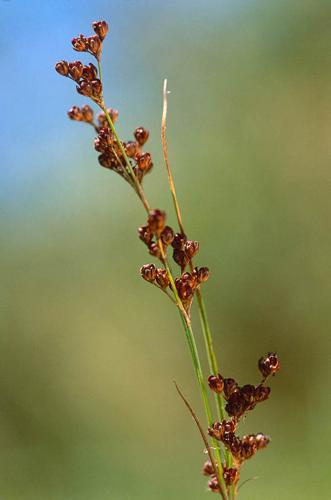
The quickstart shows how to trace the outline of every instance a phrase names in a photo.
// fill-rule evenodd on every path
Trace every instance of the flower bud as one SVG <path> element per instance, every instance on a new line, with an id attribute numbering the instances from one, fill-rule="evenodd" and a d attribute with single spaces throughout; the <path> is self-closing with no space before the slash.
<path id="1" fill-rule="evenodd" d="M 143 266 L 142 266 L 140 270 L 140 273 L 143 278 L 147 281 L 150 282 L 154 282 L 157 274 L 157 270 L 154 264 L 147 264 Z"/>
<path id="2" fill-rule="evenodd" d="M 147 130 L 143 127 L 137 127 L 134 133 L 135 138 L 140 146 L 143 146 L 146 142 L 148 139 L 149 135 L 149 131 Z"/>
<path id="3" fill-rule="evenodd" d="M 258 367 L 264 378 L 266 378 L 271 375 L 275 375 L 279 369 L 280 367 L 280 363 L 277 355 L 278 354 L 269 352 L 266 356 L 260 358 L 258 362 Z"/>
<path id="4" fill-rule="evenodd" d="M 211 390 L 216 393 L 220 394 L 223 390 L 224 386 L 224 381 L 223 377 L 219 374 L 217 376 L 213 375 L 210 375 L 208 379 L 208 384 Z"/>
<path id="5" fill-rule="evenodd" d="M 66 61 L 63 60 L 55 64 L 55 70 L 62 76 L 68 76 L 69 72 L 69 65 L 67 61 Z"/>
<path id="6" fill-rule="evenodd" d="M 103 41 L 106 36 L 107 33 L 109 28 L 107 22 L 105 21 L 97 21 L 92 23 L 92 27 L 96 34 L 97 34 L 101 41 Z"/>

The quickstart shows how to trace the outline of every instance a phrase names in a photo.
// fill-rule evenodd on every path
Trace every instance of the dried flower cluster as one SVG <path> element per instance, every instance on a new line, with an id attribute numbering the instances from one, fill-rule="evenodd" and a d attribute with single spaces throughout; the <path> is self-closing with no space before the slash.
<path id="1" fill-rule="evenodd" d="M 216 421 L 208 429 L 208 434 L 218 441 L 221 441 L 231 454 L 233 466 L 230 469 L 225 463 L 223 467 L 223 477 L 225 482 L 228 486 L 238 482 L 240 475 L 240 468 L 243 462 L 253 456 L 258 450 L 263 449 L 269 444 L 270 438 L 262 433 L 245 435 L 240 438 L 236 435 L 236 431 L 240 418 L 244 416 L 246 412 L 254 409 L 257 404 L 268 399 L 271 391 L 270 387 L 263 385 L 268 377 L 276 374 L 280 367 L 280 363 L 276 353 L 269 353 L 265 356 L 260 358 L 258 362 L 258 366 L 263 378 L 260 384 L 256 386 L 249 384 L 240 387 L 236 381 L 232 378 L 223 378 L 221 374 L 216 375 L 211 375 L 208 379 L 208 383 L 211 390 L 217 394 L 223 394 L 227 403 L 225 408 L 230 420 Z M 207 462 L 203 468 L 203 474 L 212 476 L 208 484 L 210 491 L 219 492 L 219 483 L 211 463 Z"/>
<path id="2" fill-rule="evenodd" d="M 185 272 L 186 267 L 197 253 L 199 249 L 199 245 L 197 241 L 187 240 L 186 236 L 175 232 L 171 227 L 166 225 L 166 213 L 158 209 L 150 211 L 148 218 L 147 224 L 138 229 L 139 238 L 147 245 L 150 254 L 159 259 L 164 263 L 169 245 L 173 248 L 172 256 L 174 261 L 178 264 L 181 269 L 181 275 L 175 279 L 175 287 L 179 297 L 187 313 L 189 313 L 191 308 L 193 298 L 195 292 L 203 282 L 207 281 L 209 277 L 209 271 L 207 267 L 195 268 L 191 272 Z M 156 269 L 153 264 L 143 265 L 140 271 L 143 278 L 147 281 L 158 286 L 163 289 L 169 288 L 173 292 L 173 286 L 165 269 Z"/>
<path id="3" fill-rule="evenodd" d="M 75 51 L 90 53 L 97 62 L 97 67 L 92 63 L 85 65 L 80 61 L 69 62 L 62 60 L 56 64 L 55 69 L 61 75 L 75 81 L 77 93 L 87 97 L 101 109 L 95 118 L 93 109 L 87 104 L 80 107 L 74 105 L 67 113 L 71 120 L 85 123 L 93 127 L 97 135 L 94 141 L 94 148 L 99 153 L 98 160 L 100 165 L 117 173 L 130 184 L 138 196 L 143 205 L 147 215 L 147 223 L 138 229 L 139 237 L 146 246 L 150 255 L 159 261 L 158 266 L 151 263 L 141 266 L 140 273 L 143 279 L 158 288 L 169 297 L 179 310 L 183 324 L 208 423 L 208 434 L 204 431 L 193 410 L 177 386 L 177 390 L 195 420 L 209 456 L 209 461 L 203 466 L 203 474 L 210 477 L 208 485 L 210 490 L 220 494 L 224 500 L 235 500 L 237 493 L 237 485 L 242 464 L 259 450 L 265 448 L 269 442 L 269 438 L 263 434 L 251 434 L 240 437 L 236 434 L 240 418 L 270 396 L 270 387 L 264 385 L 268 377 L 275 374 L 279 368 L 279 361 L 276 353 L 270 353 L 259 360 L 259 368 L 264 379 L 257 385 L 248 384 L 241 386 L 232 378 L 224 378 L 219 374 L 208 320 L 200 288 L 209 279 L 209 269 L 205 267 L 195 267 L 193 260 L 199 251 L 199 242 L 186 238 L 174 183 L 168 160 L 165 129 L 167 104 L 166 95 L 166 80 L 164 90 L 164 105 L 162 119 L 162 148 L 179 229 L 176 230 L 166 224 L 166 213 L 159 209 L 151 209 L 142 185 L 143 177 L 152 170 L 153 164 L 151 154 L 143 149 L 149 137 L 149 131 L 141 126 L 135 129 L 132 139 L 122 143 L 114 125 L 118 118 L 119 112 L 113 108 L 107 108 L 104 101 L 101 71 L 101 57 L 104 40 L 108 31 L 108 24 L 104 21 L 96 21 L 92 25 L 95 35 L 87 37 L 82 34 L 72 40 L 72 46 Z M 213 422 L 211 406 L 207 396 L 206 384 L 191 321 L 191 306 L 196 295 L 211 375 L 208 380 L 209 387 L 214 393 L 220 421 Z M 174 274 L 171 268 L 169 255 L 179 268 L 179 273 Z M 225 416 L 223 401 L 227 415 Z"/>

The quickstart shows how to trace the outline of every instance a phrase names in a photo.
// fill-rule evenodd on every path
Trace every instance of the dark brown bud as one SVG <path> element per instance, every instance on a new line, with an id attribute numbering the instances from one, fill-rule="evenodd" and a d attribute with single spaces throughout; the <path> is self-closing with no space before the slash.
<path id="1" fill-rule="evenodd" d="M 266 378 L 271 375 L 275 375 L 276 374 L 280 367 L 280 363 L 277 355 L 278 354 L 269 352 L 266 356 L 260 358 L 258 362 L 258 367 L 264 378 Z"/>
<path id="2" fill-rule="evenodd" d="M 73 106 L 68 112 L 68 117 L 72 120 L 78 121 L 82 121 L 83 119 L 83 114 L 81 109 L 77 106 Z"/>
<path id="3" fill-rule="evenodd" d="M 152 232 L 153 233 L 159 235 L 163 230 L 165 226 L 166 216 L 165 212 L 158 209 L 154 209 L 149 212 L 148 220 L 148 224 Z"/>
<path id="4" fill-rule="evenodd" d="M 196 267 L 195 269 L 194 267 L 193 273 L 197 280 L 199 284 L 203 282 L 206 282 L 209 278 L 210 273 L 208 268 L 206 267 L 202 267 L 200 268 Z"/>
<path id="5" fill-rule="evenodd" d="M 174 237 L 174 233 L 171 227 L 166 225 L 161 234 L 161 239 L 165 246 L 166 245 L 170 245 L 172 242 Z"/>
<path id="6" fill-rule="evenodd" d="M 189 240 L 185 242 L 184 250 L 189 260 L 190 260 L 198 253 L 199 249 L 199 243 L 196 241 Z"/>
<path id="7" fill-rule="evenodd" d="M 90 81 L 97 78 L 98 72 L 96 66 L 91 63 L 87 66 L 83 66 L 82 78 L 86 79 L 86 80 Z"/>
<path id="8" fill-rule="evenodd" d="M 138 153 L 136 156 L 136 160 L 139 168 L 144 171 L 148 171 L 151 168 L 152 164 L 152 159 L 150 153 L 146 152 L 147 153 Z"/>
<path id="9" fill-rule="evenodd" d="M 124 146 L 126 154 L 129 158 L 134 158 L 137 152 L 138 146 L 138 144 L 134 141 L 129 141 L 124 144 Z"/>
<path id="10" fill-rule="evenodd" d="M 227 468 L 225 465 L 223 468 L 223 477 L 227 486 L 229 486 L 233 484 L 239 480 L 239 470 L 235 468 Z"/>
<path id="11" fill-rule="evenodd" d="M 77 92 L 87 97 L 91 97 L 93 93 L 93 90 L 90 82 L 84 80 L 79 83 L 79 84 L 76 88 Z"/>
<path id="12" fill-rule="evenodd" d="M 79 61 L 75 61 L 71 63 L 69 63 L 69 73 L 72 78 L 76 81 L 78 82 L 80 79 L 82 75 L 83 69 L 83 64 Z"/>
<path id="13" fill-rule="evenodd" d="M 98 35 L 95 35 L 88 38 L 87 39 L 87 45 L 90 52 L 97 58 L 98 58 L 101 52 L 102 44 L 101 40 Z"/>
<path id="14" fill-rule="evenodd" d="M 82 114 L 84 123 L 85 122 L 88 123 L 94 122 L 93 121 L 94 114 L 92 109 L 89 105 L 85 104 L 81 109 Z"/>
<path id="15" fill-rule="evenodd" d="M 179 296 L 181 300 L 185 302 L 189 300 L 193 295 L 193 290 L 191 286 L 187 283 L 181 279 L 176 278 L 175 282 L 177 291 Z"/>
<path id="16" fill-rule="evenodd" d="M 92 23 L 92 27 L 95 32 L 99 37 L 102 42 L 106 36 L 107 33 L 109 28 L 107 22 L 105 21 L 97 21 Z"/>
<path id="17" fill-rule="evenodd" d="M 159 285 L 160 287 L 164 289 L 168 287 L 170 283 L 170 280 L 168 274 L 166 270 L 161 268 L 158 268 L 157 270 L 156 281 Z"/>
<path id="18" fill-rule="evenodd" d="M 143 127 L 137 127 L 134 133 L 135 138 L 140 146 L 143 146 L 146 142 L 148 139 L 149 135 L 149 131 L 147 130 Z"/>
<path id="19" fill-rule="evenodd" d="M 183 235 L 179 233 L 176 233 L 174 237 L 174 239 L 172 243 L 173 248 L 179 250 L 184 250 L 184 248 L 186 240 L 186 236 Z"/>
<path id="20" fill-rule="evenodd" d="M 160 249 L 157 243 L 151 243 L 149 246 L 149 253 L 153 256 L 157 258 L 159 258 L 161 255 Z"/>
<path id="21" fill-rule="evenodd" d="M 211 476 L 211 475 L 215 474 L 214 468 L 211 462 L 210 461 L 206 461 L 203 467 L 202 471 L 203 475 L 207 476 Z"/>
<path id="22" fill-rule="evenodd" d="M 235 432 L 229 432 L 225 433 L 222 440 L 226 446 L 226 447 L 230 449 L 233 455 L 236 456 L 240 453 L 241 447 L 241 442 L 238 437 L 233 433 Z"/>
<path id="23" fill-rule="evenodd" d="M 184 251 L 180 250 L 179 250 L 175 248 L 173 252 L 173 258 L 176 263 L 182 268 L 184 268 L 187 264 L 189 260 L 189 259 Z"/>
<path id="24" fill-rule="evenodd" d="M 233 393 L 238 392 L 239 392 L 239 387 L 237 383 L 234 379 L 230 378 L 225 378 L 224 381 L 224 394 L 226 399 L 230 399 L 229 398 Z"/>
<path id="25" fill-rule="evenodd" d="M 56 62 L 55 68 L 58 73 L 63 76 L 68 76 L 69 72 L 69 65 L 67 61 L 66 61 L 63 60 L 57 63 Z"/>
<path id="26" fill-rule="evenodd" d="M 140 273 L 143 278 L 147 281 L 150 282 L 154 282 L 157 275 L 157 270 L 154 264 L 147 264 L 143 266 L 142 266 L 140 270 Z"/>
<path id="27" fill-rule="evenodd" d="M 216 393 L 220 394 L 223 390 L 224 386 L 224 381 L 223 377 L 219 374 L 217 376 L 213 375 L 210 375 L 208 379 L 208 382 L 210 389 Z"/>
<path id="28" fill-rule="evenodd" d="M 100 80 L 101 79 L 95 79 L 91 81 L 91 85 L 94 97 L 100 97 L 102 94 L 102 84 Z"/>
<path id="29" fill-rule="evenodd" d="M 215 475 L 208 483 L 208 487 L 210 490 L 211 491 L 216 493 L 220 491 L 220 489 L 217 477 Z"/>
<path id="30" fill-rule="evenodd" d="M 138 229 L 139 238 L 147 245 L 148 245 L 151 243 L 153 235 L 149 227 L 150 226 L 143 226 Z"/>
<path id="31" fill-rule="evenodd" d="M 255 400 L 256 402 L 260 402 L 264 401 L 269 398 L 270 393 L 272 388 L 261 385 L 260 385 L 255 388 Z"/>
<path id="32" fill-rule="evenodd" d="M 75 50 L 81 52 L 87 51 L 87 43 L 86 38 L 85 36 L 81 34 L 79 37 L 76 37 L 72 39 L 72 45 L 74 49 Z"/>

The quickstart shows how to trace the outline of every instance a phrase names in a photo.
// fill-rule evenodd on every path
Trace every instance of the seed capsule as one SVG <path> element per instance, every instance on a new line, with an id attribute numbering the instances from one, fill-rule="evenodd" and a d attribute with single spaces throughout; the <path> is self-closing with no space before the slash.
<path id="1" fill-rule="evenodd" d="M 97 78 L 98 72 L 96 66 L 91 63 L 87 66 L 83 66 L 82 77 L 87 80 L 90 81 Z"/>
<path id="2" fill-rule="evenodd" d="M 159 247 L 157 243 L 151 243 L 149 246 L 149 253 L 153 256 L 157 258 L 158 258 L 162 255 L 161 254 Z"/>
<path id="3" fill-rule="evenodd" d="M 77 106 L 73 106 L 68 112 L 68 116 L 71 120 L 78 121 L 82 121 L 83 119 L 83 114 L 81 109 Z"/>
<path id="4" fill-rule="evenodd" d="M 271 375 L 275 375 L 280 368 L 280 363 L 277 355 L 278 354 L 269 352 L 266 356 L 260 358 L 258 362 L 258 367 L 264 378 L 266 378 Z"/>
<path id="5" fill-rule="evenodd" d="M 160 287 L 164 289 L 168 287 L 170 283 L 170 280 L 168 274 L 166 270 L 158 267 L 156 277 L 156 281 Z"/>
<path id="6" fill-rule="evenodd" d="M 88 48 L 92 54 L 98 58 L 98 57 L 100 54 L 102 46 L 101 40 L 98 35 L 95 35 L 88 38 L 87 39 L 87 44 Z"/>
<path id="7" fill-rule="evenodd" d="M 154 282 L 157 275 L 157 270 L 154 264 L 147 264 L 143 266 L 142 266 L 140 270 L 140 273 L 143 278 L 147 281 L 150 282 Z"/>
<path id="8" fill-rule="evenodd" d="M 187 264 L 189 260 L 185 252 L 181 250 L 179 250 L 175 248 L 173 252 L 173 258 L 176 263 L 182 268 L 184 268 Z"/>
<path id="9" fill-rule="evenodd" d="M 55 68 L 58 73 L 62 76 L 68 76 L 69 72 L 69 65 L 67 61 L 66 61 L 63 60 L 57 63 L 56 62 Z"/>
<path id="10" fill-rule="evenodd" d="M 87 51 L 88 46 L 87 45 L 86 36 L 85 38 L 82 34 L 78 37 L 76 37 L 72 39 L 72 45 L 74 49 L 75 50 L 81 52 Z"/>
<path id="11" fill-rule="evenodd" d="M 206 267 L 202 267 L 200 268 L 196 267 L 195 269 L 194 267 L 193 274 L 196 276 L 198 283 L 206 282 L 209 278 L 210 273 L 208 268 Z"/>
<path id="12" fill-rule="evenodd" d="M 223 390 L 224 386 L 224 381 L 223 377 L 219 374 L 217 376 L 213 375 L 210 375 L 208 379 L 208 382 L 210 389 L 216 393 L 220 394 Z"/>
<path id="13" fill-rule="evenodd" d="M 150 229 L 152 233 L 157 234 L 159 235 L 163 230 L 165 226 L 166 215 L 165 212 L 158 209 L 154 209 L 149 212 L 148 220 L 148 224 Z"/>
<path id="14" fill-rule="evenodd" d="M 137 152 L 138 144 L 134 141 L 129 141 L 124 144 L 124 146 L 126 154 L 129 158 L 134 158 Z"/>
<path id="15" fill-rule="evenodd" d="M 218 480 L 216 476 L 214 476 L 208 483 L 208 488 L 213 492 L 219 492 L 220 490 Z"/>
<path id="16" fill-rule="evenodd" d="M 234 379 L 230 378 L 225 378 L 224 381 L 224 390 L 225 398 L 228 399 L 229 399 L 231 395 L 235 392 L 239 392 L 239 387 L 237 383 Z"/>
<path id="17" fill-rule="evenodd" d="M 145 171 L 149 170 L 152 164 L 152 159 L 150 153 L 146 153 L 148 152 L 144 153 L 138 153 L 138 156 L 137 154 L 136 159 L 138 166 L 141 170 Z"/>
<path id="18" fill-rule="evenodd" d="M 255 388 L 255 400 L 256 402 L 260 402 L 264 401 L 269 398 L 270 393 L 272 388 L 260 385 Z"/>
<path id="19" fill-rule="evenodd" d="M 109 29 L 108 25 L 106 21 L 97 21 L 92 23 L 92 27 L 95 32 L 99 37 L 101 41 L 103 41 Z"/>
<path id="20" fill-rule="evenodd" d="M 79 61 L 76 61 L 69 63 L 69 73 L 72 78 L 76 81 L 78 82 L 82 76 L 83 70 L 83 64 Z"/>
<path id="21" fill-rule="evenodd" d="M 166 245 L 170 245 L 172 242 L 174 237 L 174 233 L 171 227 L 166 225 L 161 234 L 161 238 L 162 242 Z"/>
<path id="22" fill-rule="evenodd" d="M 198 253 L 199 249 L 199 243 L 196 241 L 189 240 L 185 242 L 184 250 L 189 260 L 190 260 Z"/>
<path id="23" fill-rule="evenodd" d="M 139 145 L 142 146 L 145 144 L 148 139 L 149 135 L 149 131 L 143 127 L 139 127 L 135 129 L 134 135 Z"/>
<path id="24" fill-rule="evenodd" d="M 223 468 L 223 477 L 227 486 L 229 486 L 233 484 L 239 480 L 239 470 L 235 468 L 227 468 L 225 465 Z"/>
<path id="25" fill-rule="evenodd" d="M 214 468 L 211 462 L 210 461 L 206 461 L 204 465 L 202 471 L 203 475 L 208 476 L 210 476 L 214 474 L 215 473 Z"/>

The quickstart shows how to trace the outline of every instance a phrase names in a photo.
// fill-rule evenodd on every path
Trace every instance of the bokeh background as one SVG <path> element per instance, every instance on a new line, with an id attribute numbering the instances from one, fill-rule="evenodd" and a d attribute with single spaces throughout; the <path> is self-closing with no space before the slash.
<path id="1" fill-rule="evenodd" d="M 258 381 L 257 358 L 269 350 L 278 350 L 283 370 L 272 382 L 272 398 L 248 417 L 241 432 L 267 432 L 274 438 L 270 447 L 247 464 L 241 479 L 260 477 L 242 486 L 241 499 L 329 499 L 330 401 L 330 230 L 330 29 L 331 5 L 329 1 L 294 0 L 264 1 L 196 0 L 36 1 L 0 1 L 1 107 L 1 199 L 0 474 L 0 497 L 5 500 L 111 500 L 200 499 L 208 495 L 200 469 L 205 457 L 199 435 L 172 385 L 175 379 L 201 416 L 199 397 L 178 316 L 169 301 L 139 278 L 138 267 L 151 260 L 135 233 L 146 217 L 130 189 L 121 179 L 97 165 L 90 127 L 68 121 L 66 111 L 72 105 L 86 102 L 67 81 L 53 71 L 56 60 L 77 58 L 69 45 L 73 35 L 90 32 L 90 21 L 105 18 L 111 25 L 104 52 L 105 91 L 109 105 L 120 109 L 119 132 L 127 139 L 136 126 L 144 125 L 152 131 L 149 146 L 156 167 L 145 183 L 152 205 L 168 209 L 170 222 L 175 223 L 159 146 L 162 78 L 169 77 L 170 96 L 168 122 L 169 148 L 188 235 L 202 243 L 198 263 L 209 266 L 213 273 L 205 291 L 222 373 L 245 383 Z"/>

